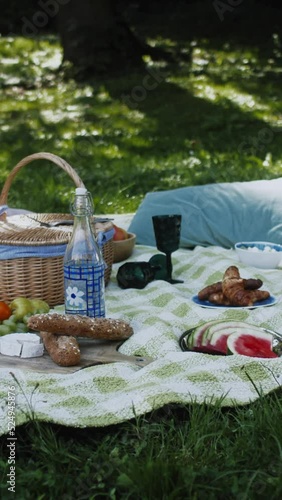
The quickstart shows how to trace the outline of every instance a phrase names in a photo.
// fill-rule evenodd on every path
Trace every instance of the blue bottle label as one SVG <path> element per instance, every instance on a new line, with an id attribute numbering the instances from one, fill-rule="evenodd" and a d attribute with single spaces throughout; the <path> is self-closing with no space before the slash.
<path id="1" fill-rule="evenodd" d="M 66 314 L 77 314 L 86 315 L 90 317 L 105 317 L 104 279 L 104 264 L 94 266 L 88 265 L 78 265 L 68 264 L 64 266 L 64 278 L 65 300 L 65 310 Z"/>

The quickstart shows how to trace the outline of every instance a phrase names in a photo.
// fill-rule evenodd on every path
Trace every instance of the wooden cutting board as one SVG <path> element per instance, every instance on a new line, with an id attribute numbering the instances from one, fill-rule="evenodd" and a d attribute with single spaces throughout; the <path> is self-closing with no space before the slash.
<path id="1" fill-rule="evenodd" d="M 45 351 L 43 356 L 35 358 L 21 358 L 17 357 L 0 355 L 0 368 L 14 369 L 33 370 L 38 372 L 51 373 L 73 373 L 87 367 L 102 364 L 106 364 L 116 362 L 128 362 L 140 367 L 143 367 L 152 362 L 153 358 L 146 358 L 138 356 L 128 356 L 121 353 L 117 350 L 121 345 L 122 341 L 106 341 L 86 339 L 79 339 L 81 358 L 79 365 L 68 367 L 62 367 L 53 362 L 48 353 Z"/>

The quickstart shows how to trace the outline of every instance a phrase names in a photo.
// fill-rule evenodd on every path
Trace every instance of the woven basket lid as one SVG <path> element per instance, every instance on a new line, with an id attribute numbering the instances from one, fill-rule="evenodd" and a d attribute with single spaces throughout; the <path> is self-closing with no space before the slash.
<path id="1" fill-rule="evenodd" d="M 74 217 L 69 214 L 39 214 L 29 213 L 30 217 L 26 213 L 21 215 L 7 216 L 5 212 L 0 212 L 0 245 L 36 246 L 44 246 L 64 244 L 68 243 L 72 232 L 72 226 L 68 225 L 48 228 L 39 224 L 42 222 L 48 222 L 60 220 L 72 219 Z M 77 188 L 85 188 L 84 183 L 74 169 L 63 159 L 53 153 L 43 152 L 39 152 L 27 156 L 17 163 L 17 165 L 12 169 L 7 178 L 0 194 L 0 207 L 8 207 L 8 194 L 14 178 L 22 168 L 36 160 L 48 160 L 55 164 L 68 174 Z M 92 228 L 96 234 L 96 224 L 92 223 Z M 99 231 L 108 229 L 100 227 Z"/>
<path id="2" fill-rule="evenodd" d="M 45 227 L 40 225 L 40 222 L 58 221 L 58 215 L 61 220 L 66 218 L 61 214 L 31 214 L 32 218 L 37 220 L 32 220 L 26 215 L 18 215 L 7 217 L 6 221 L 0 222 L 0 245 L 13 245 L 36 246 L 65 244 L 69 241 L 71 233 L 71 226 L 62 226 L 51 228 Z"/>
<path id="3" fill-rule="evenodd" d="M 23 214 L 7 217 L 6 221 L 0 222 L 0 245 L 13 245 L 36 246 L 50 245 L 67 244 L 72 233 L 72 226 L 64 225 L 49 228 L 40 225 L 40 221 L 46 223 L 67 220 L 72 220 L 74 216 L 67 214 L 37 214 L 31 213 L 29 218 L 28 214 Z M 98 231 L 108 231 L 112 226 L 112 224 L 104 223 L 94 224 L 94 222 L 92 227 L 95 233 Z"/>

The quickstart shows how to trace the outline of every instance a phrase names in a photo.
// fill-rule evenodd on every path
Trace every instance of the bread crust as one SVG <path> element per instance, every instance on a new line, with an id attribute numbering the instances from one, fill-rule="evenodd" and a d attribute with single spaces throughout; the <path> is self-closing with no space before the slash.
<path id="1" fill-rule="evenodd" d="M 51 313 L 45 314 L 37 314 L 30 317 L 28 321 L 28 327 L 36 331 L 40 331 L 52 333 L 58 335 L 92 338 L 94 339 L 117 340 L 124 340 L 130 337 L 133 333 L 132 327 L 126 322 L 122 320 L 106 318 L 90 318 L 86 316 L 78 315 Z"/>
<path id="2" fill-rule="evenodd" d="M 79 364 L 81 358 L 80 349 L 77 340 L 72 336 L 66 336 L 53 334 L 49 332 L 40 332 L 45 348 L 53 361 L 57 364 L 61 366 L 74 366 Z"/>

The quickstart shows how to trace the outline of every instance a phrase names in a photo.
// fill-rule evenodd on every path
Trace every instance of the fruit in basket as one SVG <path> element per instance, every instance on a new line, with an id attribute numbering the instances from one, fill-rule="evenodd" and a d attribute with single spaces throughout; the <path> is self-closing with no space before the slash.
<path id="1" fill-rule="evenodd" d="M 113 240 L 116 241 L 120 241 L 124 240 L 128 238 L 128 234 L 127 231 L 120 227 L 113 224 L 114 233 Z"/>
<path id="2" fill-rule="evenodd" d="M 8 304 L 3 301 L 0 301 L 0 321 L 2 321 L 7 319 L 12 315 L 12 311 Z"/>

